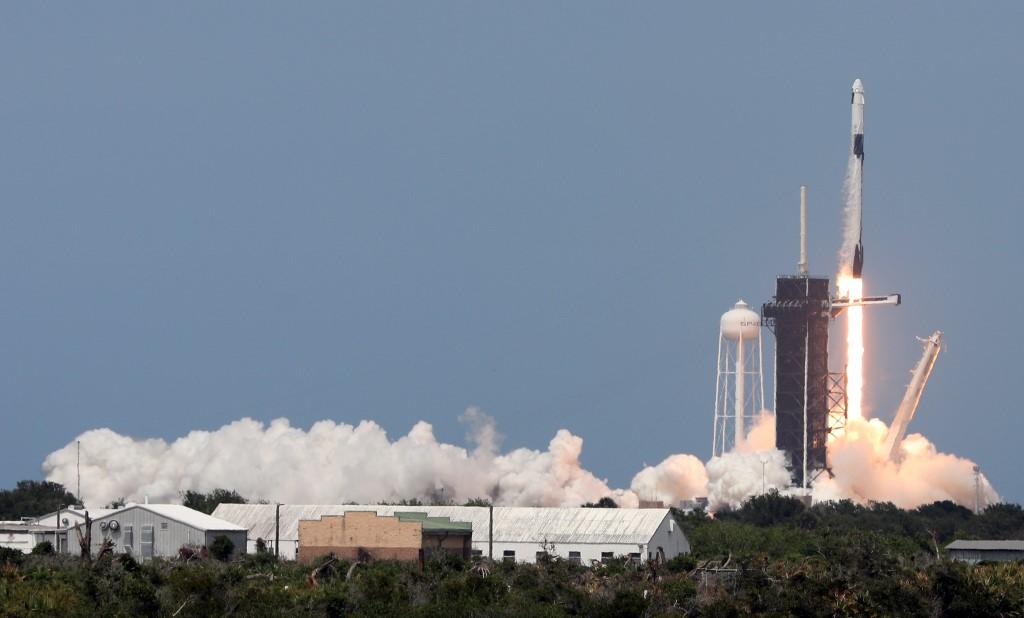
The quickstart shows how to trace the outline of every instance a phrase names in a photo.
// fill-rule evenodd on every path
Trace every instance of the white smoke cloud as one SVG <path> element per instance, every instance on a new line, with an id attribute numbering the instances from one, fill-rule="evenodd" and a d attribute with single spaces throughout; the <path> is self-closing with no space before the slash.
<path id="1" fill-rule="evenodd" d="M 647 466 L 634 477 L 631 484 L 631 490 L 644 500 L 660 500 L 666 504 L 673 504 L 699 496 L 708 498 L 710 510 L 726 507 L 738 508 L 746 498 L 766 490 L 783 489 L 789 485 L 791 476 L 785 467 L 785 458 L 782 452 L 774 448 L 775 440 L 774 416 L 769 411 L 762 411 L 744 440 L 731 452 L 713 458 L 705 464 L 693 455 L 673 454 L 655 466 Z"/>
<path id="2" fill-rule="evenodd" d="M 708 476 L 704 465 L 697 457 L 687 454 L 676 454 L 670 456 L 655 466 L 647 466 L 635 475 L 631 483 L 631 489 L 641 500 L 660 501 L 670 506 L 680 501 L 707 495 L 708 485 Z"/>
<path id="3" fill-rule="evenodd" d="M 819 500 L 849 498 L 859 501 L 891 502 L 902 508 L 910 508 L 940 500 L 950 500 L 973 509 L 977 499 L 982 507 L 1001 501 L 1000 497 L 984 475 L 979 475 L 979 488 L 975 486 L 974 463 L 967 459 L 954 455 L 940 452 L 921 434 L 911 434 L 904 439 L 900 447 L 901 457 L 899 461 L 890 460 L 884 446 L 888 428 L 880 419 L 849 419 L 844 435 L 829 443 L 829 456 L 834 478 L 823 478 L 814 486 L 814 499 Z"/>
<path id="4" fill-rule="evenodd" d="M 772 450 L 775 448 L 776 439 L 775 426 L 775 416 L 771 411 L 764 409 L 755 420 L 753 425 L 741 443 L 736 447 L 735 451 L 746 453 L 754 453 Z"/>
<path id="5" fill-rule="evenodd" d="M 134 439 L 104 428 L 88 431 L 77 438 L 82 448 L 82 488 L 89 505 L 100 506 L 122 497 L 132 500 L 177 501 L 184 490 L 208 491 L 219 487 L 233 489 L 248 497 L 295 503 L 377 502 L 412 498 L 442 497 L 458 502 L 481 496 L 509 505 L 576 505 L 610 495 L 625 506 L 637 506 L 632 492 L 614 490 L 579 464 L 583 440 L 564 429 L 557 432 L 545 452 L 522 448 L 499 454 L 500 438 L 491 419 L 473 407 L 460 418 L 468 425 L 470 449 L 437 441 L 429 423 L 417 422 L 408 434 L 392 441 L 381 427 L 370 420 L 353 425 L 321 420 L 305 430 L 291 426 L 287 419 L 277 419 L 268 424 L 245 418 L 211 431 L 194 431 L 170 443 L 159 439 Z M 47 457 L 42 467 L 47 478 L 74 487 L 76 468 L 76 450 L 74 441 Z"/>
<path id="6" fill-rule="evenodd" d="M 169 443 L 160 439 L 134 439 L 104 428 L 88 431 L 47 457 L 42 466 L 47 479 L 71 487 L 76 480 L 76 441 L 82 441 L 82 489 L 88 506 L 102 506 L 121 497 L 136 501 L 177 502 L 184 490 L 232 489 L 249 498 L 295 503 L 368 503 L 415 498 L 444 498 L 458 504 L 480 496 L 502 505 L 576 506 L 610 496 L 623 507 L 637 507 L 639 500 L 659 500 L 668 505 L 706 495 L 712 510 L 740 506 L 746 498 L 774 489 L 784 490 L 791 482 L 783 453 L 774 448 L 774 415 L 763 413 L 737 449 L 704 463 L 692 454 L 674 454 L 634 475 L 629 489 L 616 489 L 580 464 L 583 440 L 564 429 L 557 431 L 545 451 L 521 448 L 501 453 L 501 438 L 491 417 L 471 407 L 460 418 L 468 427 L 467 447 L 438 442 L 429 423 L 417 422 L 407 434 L 392 441 L 378 424 L 367 420 L 354 425 L 321 420 L 306 430 L 294 427 L 284 418 L 266 424 L 246 417 L 213 431 L 194 431 Z M 821 477 L 814 486 L 814 500 L 849 498 L 859 502 L 887 501 L 906 508 L 947 499 L 972 508 L 976 498 L 972 461 L 938 451 L 925 437 L 913 433 L 902 442 L 900 462 L 888 460 L 883 447 L 888 427 L 878 419 L 850 419 L 845 435 L 830 442 L 829 451 L 834 478 Z M 1000 501 L 997 493 L 982 475 L 980 493 L 982 506 Z"/>
<path id="7" fill-rule="evenodd" d="M 710 481 L 708 495 L 709 509 L 713 511 L 726 507 L 737 508 L 750 496 L 757 495 L 773 490 L 785 490 L 791 482 L 791 475 L 785 466 L 785 454 L 780 450 L 774 448 L 761 452 L 749 452 L 733 451 L 711 459 L 706 466 Z"/>

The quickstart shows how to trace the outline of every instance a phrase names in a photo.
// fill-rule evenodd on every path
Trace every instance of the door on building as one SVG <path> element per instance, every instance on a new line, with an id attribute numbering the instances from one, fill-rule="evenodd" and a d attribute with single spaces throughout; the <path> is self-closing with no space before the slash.
<path id="1" fill-rule="evenodd" d="M 154 530 L 153 526 L 142 526 L 141 545 L 141 554 L 144 560 L 153 557 Z"/>

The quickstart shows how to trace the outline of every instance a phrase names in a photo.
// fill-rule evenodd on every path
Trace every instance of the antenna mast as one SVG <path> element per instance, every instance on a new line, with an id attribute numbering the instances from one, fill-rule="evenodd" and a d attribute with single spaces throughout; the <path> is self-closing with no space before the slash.
<path id="1" fill-rule="evenodd" d="M 807 185 L 800 185 L 800 260 L 798 264 L 798 270 L 800 275 L 806 277 L 808 273 L 807 240 Z"/>

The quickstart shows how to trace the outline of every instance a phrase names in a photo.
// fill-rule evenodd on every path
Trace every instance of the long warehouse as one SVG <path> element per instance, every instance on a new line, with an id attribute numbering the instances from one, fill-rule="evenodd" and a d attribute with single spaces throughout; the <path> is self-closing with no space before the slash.
<path id="1" fill-rule="evenodd" d="M 353 511 L 373 511 L 384 517 L 400 513 L 425 513 L 430 517 L 446 517 L 455 522 L 472 523 L 472 549 L 474 555 L 534 563 L 538 555 L 545 552 L 585 564 L 621 556 L 643 561 L 653 559 L 662 554 L 665 560 L 690 551 L 688 540 L 666 508 L 644 509 L 614 509 L 571 507 L 552 508 L 538 507 L 493 507 L 493 522 L 490 507 L 442 506 L 342 505 L 281 505 L 279 528 L 281 558 L 295 559 L 299 541 L 299 520 L 312 520 Z M 264 504 L 220 504 L 213 513 L 215 517 L 248 529 L 248 552 L 254 553 L 258 538 L 273 549 L 276 532 L 276 506 Z M 493 528 L 493 544 L 489 532 Z"/>

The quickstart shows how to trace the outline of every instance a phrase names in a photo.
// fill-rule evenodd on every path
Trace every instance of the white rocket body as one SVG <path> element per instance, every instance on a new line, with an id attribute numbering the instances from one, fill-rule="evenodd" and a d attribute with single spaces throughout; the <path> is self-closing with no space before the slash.
<path id="1" fill-rule="evenodd" d="M 848 208 L 850 208 L 857 228 L 857 241 L 853 251 L 852 268 L 852 274 L 854 278 L 861 278 L 864 259 L 864 251 L 862 242 L 863 172 L 864 148 L 864 110 L 865 100 L 863 84 L 859 78 L 853 82 L 851 97 L 851 163 L 854 167 L 852 173 Z"/>

